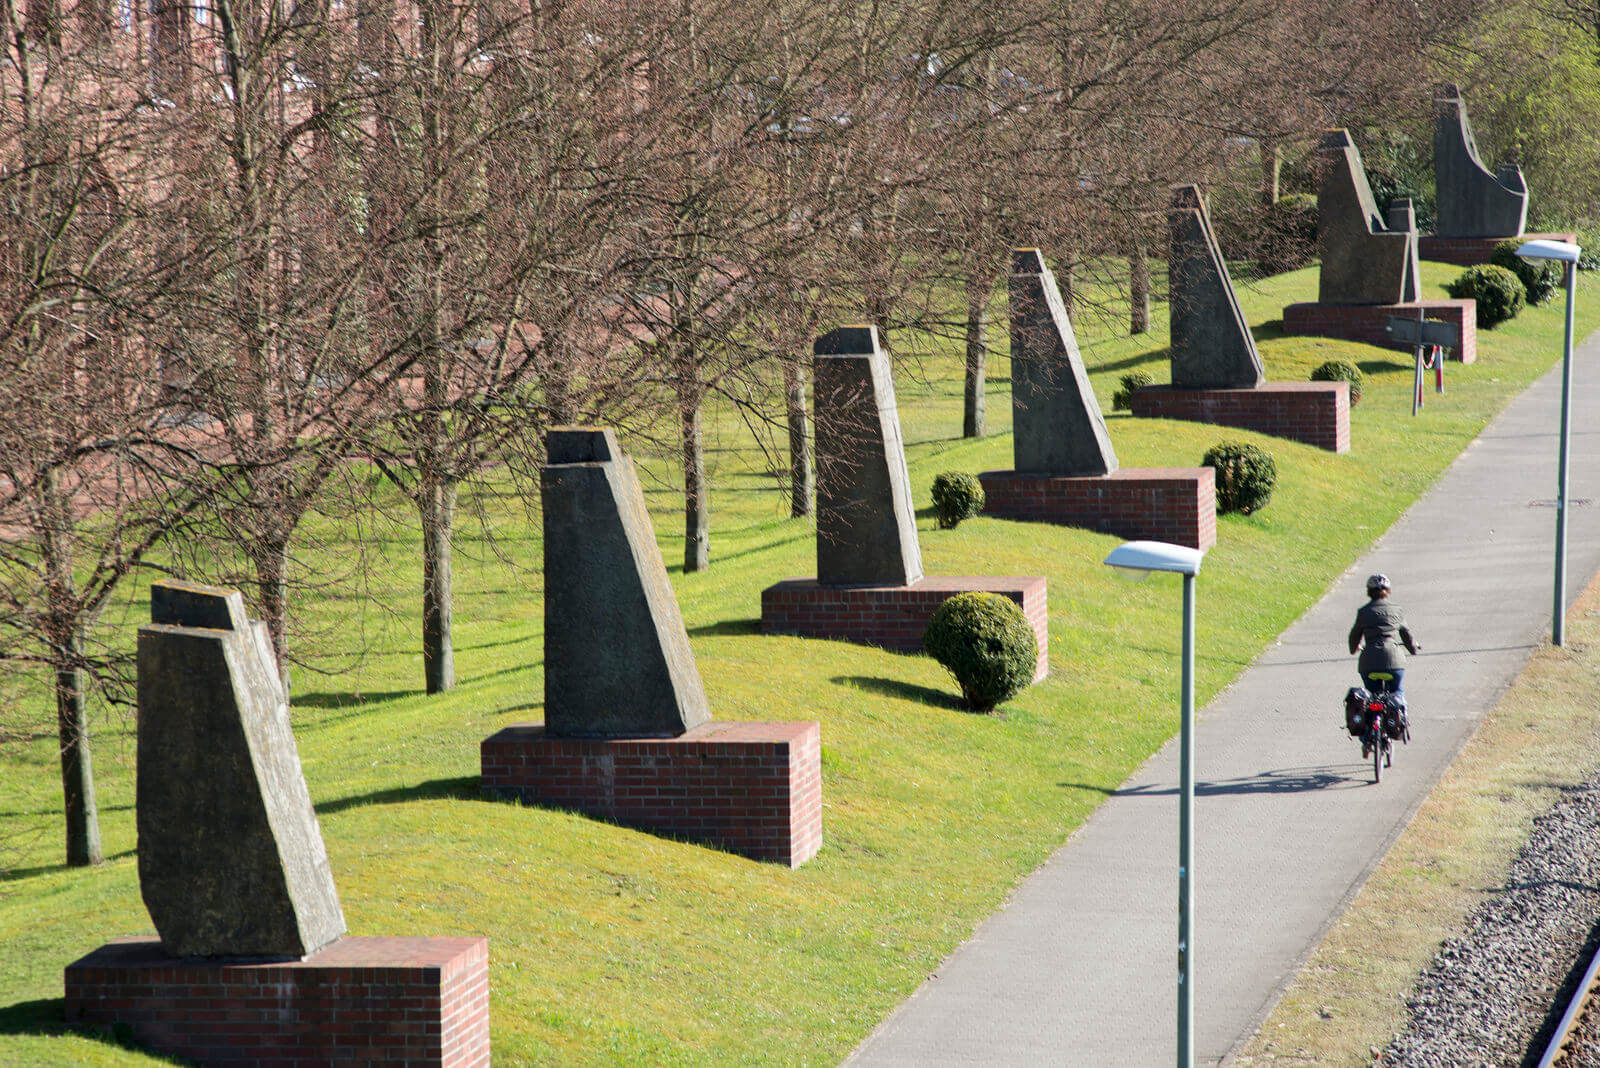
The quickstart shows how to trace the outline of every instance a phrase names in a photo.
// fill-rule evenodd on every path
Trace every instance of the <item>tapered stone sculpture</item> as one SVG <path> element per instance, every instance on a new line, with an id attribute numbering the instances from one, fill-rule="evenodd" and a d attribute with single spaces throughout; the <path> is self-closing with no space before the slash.
<path id="1" fill-rule="evenodd" d="M 814 388 L 816 417 L 818 581 L 825 585 L 907 585 L 922 578 L 923 572 L 894 389 L 887 354 L 880 348 L 873 325 L 839 328 L 819 338 L 814 345 Z"/>
<path id="2" fill-rule="evenodd" d="M 64 969 L 64 1015 L 71 1025 L 112 1028 L 159 1052 L 203 1064 L 317 1063 L 430 1064 L 455 1068 L 488 1068 L 491 1057 L 488 1011 L 488 948 L 486 938 L 347 937 L 321 833 L 301 769 L 283 688 L 264 624 L 247 619 L 241 595 L 232 590 L 174 581 L 156 583 L 151 590 L 152 622 L 138 631 L 137 861 L 143 897 L 160 938 L 122 938 L 102 946 Z"/>
<path id="3" fill-rule="evenodd" d="M 301 770 L 284 692 L 264 624 L 248 621 L 239 592 L 170 581 L 152 586 L 152 623 L 140 629 L 138 641 L 139 735 L 137 770 L 138 860 L 142 895 L 166 950 L 177 957 L 253 957 L 304 958 L 340 937 L 346 930 L 321 834 Z"/>
<path id="4" fill-rule="evenodd" d="M 1319 301 L 1323 303 L 1392 304 L 1417 301 L 1420 297 L 1416 281 L 1417 236 L 1415 230 L 1392 230 L 1376 204 L 1359 151 L 1346 129 L 1327 130 L 1319 146 L 1324 172 L 1319 191 L 1318 245 L 1321 262 Z"/>
<path id="5" fill-rule="evenodd" d="M 1022 472 L 1075 476 L 1098 476 L 1117 471 L 1118 463 L 1107 429 L 1087 376 L 1072 326 L 1054 277 L 1038 248 L 1014 249 L 1012 272 L 1009 281 L 1012 384 L 1015 470 Z"/>
<path id="6" fill-rule="evenodd" d="M 633 465 L 609 428 L 573 428 L 550 430 L 542 478 L 545 596 L 545 721 L 510 725 L 481 742 L 482 787 L 487 794 L 575 810 L 794 867 L 812 858 L 822 843 L 820 733 L 817 722 L 714 722 Z"/>
<path id="7" fill-rule="evenodd" d="M 1226 264 L 1212 228 L 1204 196 L 1196 185 L 1175 186 L 1169 206 L 1169 261 L 1171 324 L 1171 380 L 1174 387 L 1194 389 L 1227 388 L 1254 388 L 1266 381 L 1263 366 L 1251 331 L 1240 306 Z"/>
<path id="8" fill-rule="evenodd" d="M 1048 668 L 1046 580 L 1037 576 L 924 576 L 922 561 L 889 360 L 872 325 L 843 326 L 817 339 L 814 350 L 817 493 L 817 578 L 783 580 L 762 592 L 762 629 L 766 632 L 841 639 L 903 651 L 919 651 L 929 618 L 942 603 L 958 592 L 987 591 L 1009 597 L 1020 606 L 1034 629 L 1039 649 L 1036 677 L 1043 677 Z"/>
<path id="9" fill-rule="evenodd" d="M 553 735 L 572 737 L 675 737 L 710 718 L 709 706 L 677 604 L 655 537 L 632 460 L 621 453 L 611 429 L 561 428 L 548 433 L 547 462 L 541 473 L 544 525 L 546 730 Z"/>
<path id="10" fill-rule="evenodd" d="M 1437 236 L 1441 238 L 1485 237 L 1508 238 L 1523 234 L 1528 210 L 1528 190 L 1520 168 L 1513 164 L 1502 165 L 1497 172 L 1491 172 L 1481 159 L 1459 87 L 1452 84 L 1441 85 L 1437 99 L 1433 142 L 1437 200 Z"/>

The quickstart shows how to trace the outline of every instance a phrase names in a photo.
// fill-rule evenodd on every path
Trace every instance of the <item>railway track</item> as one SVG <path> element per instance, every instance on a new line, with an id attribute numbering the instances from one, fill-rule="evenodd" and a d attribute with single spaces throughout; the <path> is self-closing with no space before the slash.
<path id="1" fill-rule="evenodd" d="M 1592 951 L 1585 971 L 1563 1012 L 1537 1063 L 1537 1068 L 1600 1068 L 1600 998 L 1596 997 L 1596 985 L 1600 975 L 1600 946 Z"/>

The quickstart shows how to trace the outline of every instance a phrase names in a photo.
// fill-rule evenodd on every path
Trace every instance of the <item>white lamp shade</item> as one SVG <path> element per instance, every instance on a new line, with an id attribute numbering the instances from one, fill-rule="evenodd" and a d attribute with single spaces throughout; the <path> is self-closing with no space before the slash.
<path id="1" fill-rule="evenodd" d="M 1198 574 L 1203 556 L 1202 550 L 1157 541 L 1134 541 L 1124 543 L 1112 551 L 1103 562 L 1109 566 L 1137 571 L 1154 571 L 1173 572 L 1193 576 Z"/>
<path id="2" fill-rule="evenodd" d="M 1544 239 L 1535 239 L 1523 243 L 1517 250 L 1516 255 L 1526 259 L 1540 259 L 1567 262 L 1577 262 L 1581 254 L 1581 247 L 1573 243 Z"/>

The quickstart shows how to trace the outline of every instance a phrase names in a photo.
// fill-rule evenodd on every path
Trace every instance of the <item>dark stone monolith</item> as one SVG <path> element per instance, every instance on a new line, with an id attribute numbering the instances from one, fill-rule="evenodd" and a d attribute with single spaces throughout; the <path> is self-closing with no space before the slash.
<path id="1" fill-rule="evenodd" d="M 176 957 L 227 957 L 304 958 L 339 938 L 346 930 L 319 827 L 302 774 L 284 691 L 265 624 L 248 620 L 238 591 L 177 582 L 157 582 L 152 588 L 152 623 L 138 631 L 137 858 L 142 894 L 166 952 Z"/>
<path id="2" fill-rule="evenodd" d="M 555 737 L 675 737 L 710 718 L 709 706 L 631 459 L 622 454 L 610 429 L 557 428 L 547 434 L 547 465 L 542 469 L 545 599 L 545 730 Z"/>
<path id="3" fill-rule="evenodd" d="M 1520 168 L 1513 164 L 1500 167 L 1498 173 L 1492 173 L 1481 160 L 1459 87 L 1451 84 L 1441 85 L 1436 105 L 1434 136 L 1434 159 L 1437 199 L 1436 233 L 1440 237 L 1516 237 L 1524 232 L 1528 205 L 1528 190 Z"/>
<path id="4" fill-rule="evenodd" d="M 1009 285 L 1015 471 L 1064 476 L 1097 476 L 1112 473 L 1119 467 L 1103 417 L 1087 377 L 1070 320 L 1053 274 L 1037 248 L 1015 249 Z"/>
<path id="5" fill-rule="evenodd" d="M 1359 152 L 1346 129 L 1326 131 L 1320 146 L 1324 171 L 1319 192 L 1318 246 L 1321 259 L 1319 302 L 1338 304 L 1394 304 L 1420 300 L 1415 271 L 1417 256 L 1416 230 L 1398 231 L 1389 228 L 1374 199 Z"/>
<path id="6" fill-rule="evenodd" d="M 923 574 L 903 444 L 888 356 L 880 346 L 874 325 L 842 326 L 816 340 L 814 348 L 814 398 L 816 430 L 818 583 L 824 586 L 904 586 L 918 581 Z"/>
<path id="7" fill-rule="evenodd" d="M 1173 387 L 1190 389 L 1255 388 L 1265 381 L 1262 361 L 1232 285 L 1231 278 L 1212 227 L 1205 198 L 1196 185 L 1174 186 L 1169 207 L 1169 245 L 1171 377 Z"/>

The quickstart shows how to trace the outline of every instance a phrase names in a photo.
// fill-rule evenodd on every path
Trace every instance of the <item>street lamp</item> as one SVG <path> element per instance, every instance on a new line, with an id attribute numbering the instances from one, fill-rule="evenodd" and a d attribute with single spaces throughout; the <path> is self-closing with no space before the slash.
<path id="1" fill-rule="evenodd" d="M 1105 559 L 1104 564 L 1141 575 L 1154 571 L 1183 574 L 1183 611 L 1180 740 L 1177 1037 L 1177 1068 L 1193 1068 L 1193 998 L 1192 965 L 1194 761 L 1193 708 L 1195 592 L 1194 583 L 1204 553 L 1200 550 L 1156 541 L 1135 541 L 1122 544 Z"/>
<path id="2" fill-rule="evenodd" d="M 1526 241 L 1517 250 L 1517 255 L 1525 259 L 1555 261 L 1564 264 L 1566 295 L 1565 333 L 1562 372 L 1562 393 L 1559 444 L 1558 489 L 1556 500 L 1556 537 L 1552 644 L 1559 647 L 1564 644 L 1566 545 L 1569 442 L 1576 265 L 1582 251 L 1577 244 L 1544 239 Z"/>

